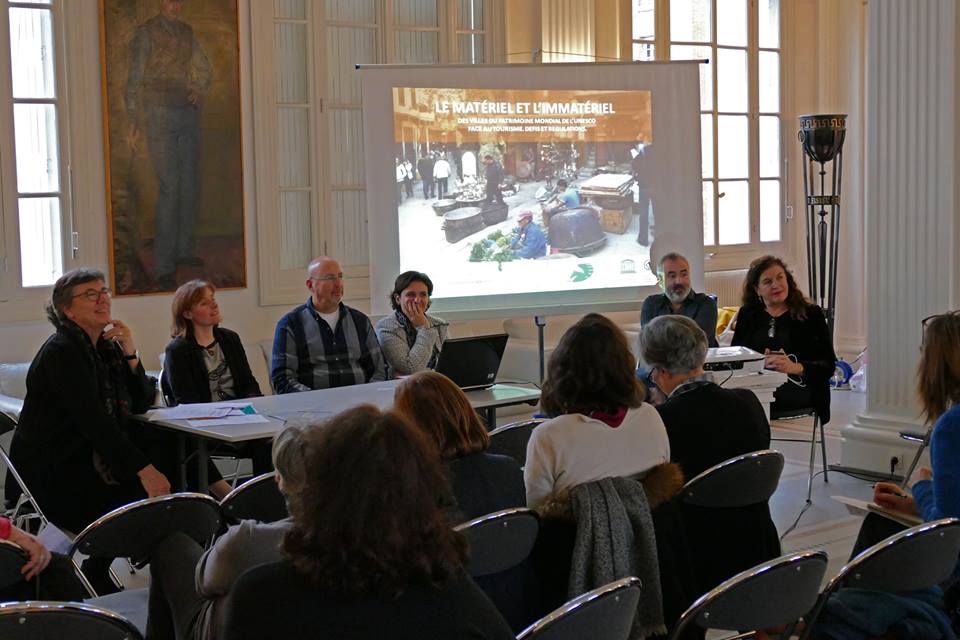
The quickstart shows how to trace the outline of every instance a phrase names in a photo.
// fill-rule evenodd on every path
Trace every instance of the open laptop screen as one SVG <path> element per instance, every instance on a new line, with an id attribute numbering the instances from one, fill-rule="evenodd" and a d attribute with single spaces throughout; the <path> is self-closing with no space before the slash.
<path id="1" fill-rule="evenodd" d="M 494 384 L 508 337 L 506 333 L 445 340 L 436 367 L 436 371 L 448 377 L 462 389 L 484 388 Z"/>

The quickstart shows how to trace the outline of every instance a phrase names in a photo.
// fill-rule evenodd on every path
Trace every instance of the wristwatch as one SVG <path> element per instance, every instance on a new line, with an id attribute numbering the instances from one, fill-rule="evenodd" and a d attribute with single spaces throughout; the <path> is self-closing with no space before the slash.
<path id="1" fill-rule="evenodd" d="M 123 359 L 127 361 L 131 361 L 139 359 L 139 351 L 135 350 L 134 354 L 126 355 L 123 356 Z"/>

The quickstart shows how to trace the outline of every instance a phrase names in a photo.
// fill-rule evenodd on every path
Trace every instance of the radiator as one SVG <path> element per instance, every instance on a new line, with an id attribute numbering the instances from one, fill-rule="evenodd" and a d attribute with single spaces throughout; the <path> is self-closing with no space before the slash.
<path id="1" fill-rule="evenodd" d="M 747 271 L 746 269 L 707 272 L 705 276 L 705 293 L 717 296 L 718 307 L 731 306 L 739 306 L 741 301 L 743 284 Z"/>

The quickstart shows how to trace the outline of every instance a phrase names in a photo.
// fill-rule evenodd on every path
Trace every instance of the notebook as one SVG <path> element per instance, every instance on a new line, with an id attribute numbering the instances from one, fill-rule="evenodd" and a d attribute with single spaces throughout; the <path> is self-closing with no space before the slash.
<path id="1" fill-rule="evenodd" d="M 507 333 L 451 339 L 444 341 L 436 367 L 436 371 L 448 377 L 463 390 L 485 388 L 494 385 L 508 337 Z"/>

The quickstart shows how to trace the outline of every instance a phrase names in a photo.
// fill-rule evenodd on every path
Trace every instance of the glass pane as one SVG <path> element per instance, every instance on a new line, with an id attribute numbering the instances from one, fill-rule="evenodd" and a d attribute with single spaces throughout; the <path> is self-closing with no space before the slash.
<path id="1" fill-rule="evenodd" d="M 655 36 L 655 0 L 636 0 L 634 3 L 634 9 L 632 25 L 632 38 L 635 40 L 648 39 L 652 40 Z"/>
<path id="2" fill-rule="evenodd" d="M 304 0 L 275 0 L 274 5 L 275 7 L 274 14 L 276 18 L 295 19 L 305 19 L 305 4 Z"/>
<path id="3" fill-rule="evenodd" d="M 779 0 L 758 0 L 759 10 L 759 46 L 763 48 L 778 48 L 780 45 L 780 31 Z"/>
<path id="4" fill-rule="evenodd" d="M 11 0 L 21 4 L 49 5 L 52 4 L 51 0 Z"/>
<path id="5" fill-rule="evenodd" d="M 704 237 L 704 246 L 711 246 L 716 243 L 715 236 L 714 205 L 714 185 L 712 181 L 703 181 L 703 215 Z"/>
<path id="6" fill-rule="evenodd" d="M 438 26 L 437 0 L 393 0 L 394 12 L 394 22 L 401 25 L 434 27 Z"/>
<path id="7" fill-rule="evenodd" d="M 672 45 L 671 50 L 671 59 L 676 60 L 687 59 L 710 60 L 710 63 L 699 65 L 700 83 L 700 95 L 701 111 L 713 110 L 713 90 L 712 71 L 713 67 L 712 60 L 712 48 L 708 46 L 698 46 Z"/>
<path id="8" fill-rule="evenodd" d="M 350 22 L 355 22 L 372 24 L 377 22 L 376 4 L 377 0 L 326 0 L 326 15 L 328 20 Z"/>
<path id="9" fill-rule="evenodd" d="M 459 0 L 458 24 L 458 28 L 472 30 L 484 30 L 483 14 L 484 4 L 483 0 Z"/>
<path id="10" fill-rule="evenodd" d="M 670 21 L 671 29 L 670 40 L 675 41 L 711 42 L 711 0 L 671 0 L 670 5 Z"/>
<path id="11" fill-rule="evenodd" d="M 748 178 L 748 120 L 746 116 L 718 116 L 718 178 Z"/>
<path id="12" fill-rule="evenodd" d="M 717 0 L 717 43 L 721 45 L 741 46 L 745 47 L 747 43 L 747 0 Z"/>
<path id="13" fill-rule="evenodd" d="M 763 242 L 780 241 L 781 204 L 779 180 L 762 180 L 760 184 L 760 240 Z"/>
<path id="14" fill-rule="evenodd" d="M 48 104 L 14 104 L 14 118 L 17 176 L 17 188 L 20 193 L 35 193 L 54 192 L 59 190 L 59 173 L 56 112 L 55 106 Z"/>
<path id="15" fill-rule="evenodd" d="M 435 32 L 424 32 L 402 31 L 397 30 L 395 34 L 395 63 L 426 63 L 430 64 L 438 62 L 438 42 L 439 34 Z"/>
<path id="16" fill-rule="evenodd" d="M 760 116 L 759 121 L 759 156 L 760 164 L 759 169 L 761 178 L 773 178 L 780 177 L 780 118 L 775 116 Z"/>
<path id="17" fill-rule="evenodd" d="M 280 269 L 301 269 L 312 259 L 311 242 L 312 235 L 311 228 L 310 201 L 310 193 L 306 191 L 297 191 L 293 192 L 281 192 L 279 206 L 280 244 Z"/>
<path id="18" fill-rule="evenodd" d="M 701 143 L 702 165 L 702 174 L 704 178 L 713 177 L 713 118 L 712 114 L 701 114 Z"/>
<path id="19" fill-rule="evenodd" d="M 377 59 L 376 29 L 367 27 L 349 27 L 327 26 L 327 78 L 328 94 L 332 103 L 359 103 L 361 99 L 360 94 L 360 77 L 355 68 L 355 64 L 376 63 Z"/>
<path id="20" fill-rule="evenodd" d="M 744 181 L 720 182 L 718 187 L 720 192 L 719 205 L 719 244 L 724 245 L 749 243 L 750 239 L 749 224 L 749 193 L 748 182 Z"/>
<path id="21" fill-rule="evenodd" d="M 10 42 L 13 98 L 55 98 L 54 61 L 54 50 L 52 40 L 51 10 L 45 9 L 11 8 L 9 12 L 10 16 Z"/>
<path id="22" fill-rule="evenodd" d="M 780 111 L 779 73 L 780 53 L 759 51 L 759 107 L 761 112 L 771 112 L 775 113 Z"/>
<path id="23" fill-rule="evenodd" d="M 276 71 L 276 82 L 277 102 L 283 104 L 304 104 L 308 102 L 307 91 L 307 75 L 306 62 L 307 58 L 306 23 L 276 23 L 275 28 L 275 49 L 277 58 Z"/>
<path id="24" fill-rule="evenodd" d="M 19 198 L 19 217 L 21 272 L 21 282 L 24 287 L 52 285 L 63 273 L 61 246 L 61 223 L 59 198 Z"/>
<path id="25" fill-rule="evenodd" d="M 458 62 L 464 64 L 480 64 L 484 62 L 484 36 L 479 34 L 460 34 L 457 36 L 458 44 Z"/>
<path id="26" fill-rule="evenodd" d="M 651 61 L 655 60 L 655 45 L 651 42 L 633 42 L 633 60 L 638 61 Z"/>
<path id="27" fill-rule="evenodd" d="M 331 133 L 329 137 L 328 157 L 337 159 L 329 164 L 331 186 L 351 186 L 360 185 L 365 182 L 365 168 L 363 154 L 363 145 L 362 114 L 360 108 L 331 108 L 328 112 Z"/>
<path id="28" fill-rule="evenodd" d="M 308 118 L 309 110 L 305 108 L 293 107 L 289 108 L 281 107 L 277 109 L 278 126 L 277 157 L 276 171 L 277 170 L 278 187 L 305 187 L 310 186 L 310 155 L 309 150 L 310 134 Z"/>
<path id="29" fill-rule="evenodd" d="M 745 50 L 729 49 L 718 49 L 717 57 L 718 89 L 718 111 L 723 112 L 746 112 L 748 107 L 747 70 L 747 56 Z"/>

